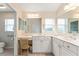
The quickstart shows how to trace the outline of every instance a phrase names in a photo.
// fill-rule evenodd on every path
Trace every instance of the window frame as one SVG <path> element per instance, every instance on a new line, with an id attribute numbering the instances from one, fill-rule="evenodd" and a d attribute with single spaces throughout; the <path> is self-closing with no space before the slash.
<path id="1" fill-rule="evenodd" d="M 5 32 L 13 32 L 14 30 L 14 19 L 5 19 Z M 11 22 L 12 22 L 13 20 L 13 23 L 8 23 Z"/>
<path id="2" fill-rule="evenodd" d="M 55 19 L 53 18 L 45 18 L 44 21 L 44 30 L 47 34 L 48 33 L 54 32 L 55 28 Z M 46 20 L 47 19 L 52 20 L 52 24 L 48 24 L 47 25 L 51 25 L 49 26 L 53 29 L 50 31 L 46 31 L 45 26 L 46 26 L 45 22 Z"/>
<path id="3" fill-rule="evenodd" d="M 59 32 L 63 32 L 63 33 L 67 31 L 67 20 L 68 22 L 67 18 L 58 18 L 57 21 L 57 31 Z M 64 19 L 65 22 L 62 24 L 58 24 L 58 20 L 60 19 Z M 63 30 L 58 28 L 60 26 L 63 26 L 64 28 L 64 31 L 60 31 Z M 64 26 L 65 26 L 66 27 L 64 27 Z"/>

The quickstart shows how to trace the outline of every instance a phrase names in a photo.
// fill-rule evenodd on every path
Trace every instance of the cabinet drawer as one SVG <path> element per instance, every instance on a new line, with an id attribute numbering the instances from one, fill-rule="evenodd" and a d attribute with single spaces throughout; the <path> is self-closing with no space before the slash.
<path id="1" fill-rule="evenodd" d="M 70 43 L 66 42 L 64 42 L 64 47 L 69 50 L 75 53 L 77 53 L 77 46 L 74 45 Z"/>
<path id="2" fill-rule="evenodd" d="M 72 52 L 69 50 L 63 47 L 62 50 L 62 56 L 77 56 L 77 54 Z"/>
<path id="3" fill-rule="evenodd" d="M 43 36 L 38 36 L 39 40 L 44 40 L 46 38 Z"/>
<path id="4" fill-rule="evenodd" d="M 53 38 L 54 43 L 55 42 L 59 45 L 63 46 L 63 41 L 57 38 Z"/>
<path id="5" fill-rule="evenodd" d="M 46 39 L 51 39 L 51 37 L 50 36 L 46 36 L 45 40 Z"/>

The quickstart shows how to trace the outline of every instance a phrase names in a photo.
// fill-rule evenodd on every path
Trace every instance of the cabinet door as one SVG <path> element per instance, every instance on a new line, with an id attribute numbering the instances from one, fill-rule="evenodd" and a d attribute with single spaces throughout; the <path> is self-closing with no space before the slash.
<path id="1" fill-rule="evenodd" d="M 40 45 L 40 41 L 38 36 L 35 36 L 31 39 L 33 39 L 32 43 L 33 41 L 33 52 L 40 52 L 40 47 L 41 49 Z"/>
<path id="2" fill-rule="evenodd" d="M 62 56 L 76 56 L 76 54 L 63 47 L 62 52 Z"/>
<path id="3" fill-rule="evenodd" d="M 39 43 L 39 47 L 38 45 L 39 51 L 40 52 L 44 52 L 44 47 L 43 47 L 45 39 L 44 36 L 38 36 L 39 40 L 38 39 Z"/>
<path id="4" fill-rule="evenodd" d="M 66 43 L 65 41 L 63 46 L 67 49 L 76 54 L 77 54 L 78 51 L 76 50 L 78 50 L 77 46 L 67 42 Z"/>
<path id="5" fill-rule="evenodd" d="M 55 41 L 53 39 L 53 53 L 55 56 L 59 56 L 59 51 L 60 49 Z"/>
<path id="6" fill-rule="evenodd" d="M 59 40 L 61 39 L 53 38 L 53 49 L 52 50 L 54 51 L 52 51 L 54 55 L 59 56 L 61 56 L 63 44 L 63 41 Z"/>
<path id="7" fill-rule="evenodd" d="M 50 53 L 51 51 L 51 37 L 46 37 L 45 35 L 43 42 L 41 42 L 41 46 L 42 48 L 41 47 L 42 52 Z"/>

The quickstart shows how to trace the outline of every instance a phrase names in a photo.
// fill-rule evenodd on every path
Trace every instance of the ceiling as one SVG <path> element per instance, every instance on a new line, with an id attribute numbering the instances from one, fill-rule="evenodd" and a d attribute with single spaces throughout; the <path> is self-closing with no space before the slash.
<path id="1" fill-rule="evenodd" d="M 17 5 L 24 9 L 25 11 L 30 12 L 56 12 L 58 9 L 63 3 L 18 3 Z"/>
<path id="2" fill-rule="evenodd" d="M 3 6 L 7 8 L 0 8 L 0 12 L 9 12 L 14 11 L 8 4 L 0 3 L 0 7 Z"/>

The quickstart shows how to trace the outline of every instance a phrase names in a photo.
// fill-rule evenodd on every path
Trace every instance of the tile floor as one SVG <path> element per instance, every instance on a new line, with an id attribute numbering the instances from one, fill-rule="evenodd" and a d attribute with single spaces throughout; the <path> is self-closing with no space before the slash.
<path id="1" fill-rule="evenodd" d="M 35 53 L 29 52 L 30 53 L 26 54 L 28 52 L 25 51 L 21 52 L 24 54 L 20 55 L 19 53 L 19 56 L 55 56 L 53 54 L 49 53 L 46 54 L 42 53 Z"/>
<path id="2" fill-rule="evenodd" d="M 4 49 L 4 52 L 2 53 L 0 53 L 0 56 L 13 56 L 14 55 L 14 51 L 13 48 L 7 48 L 9 49 Z"/>
<path id="3" fill-rule="evenodd" d="M 54 56 L 51 54 L 28 54 L 28 56 Z"/>

